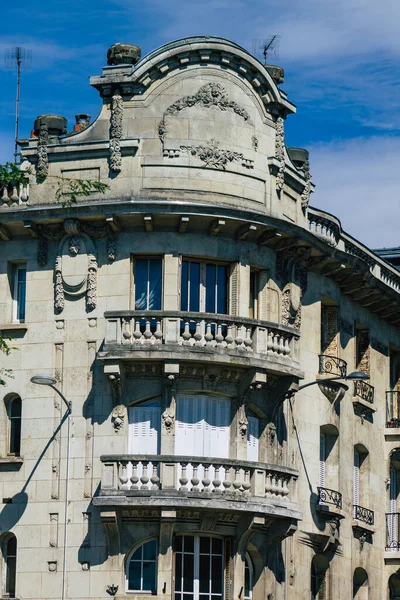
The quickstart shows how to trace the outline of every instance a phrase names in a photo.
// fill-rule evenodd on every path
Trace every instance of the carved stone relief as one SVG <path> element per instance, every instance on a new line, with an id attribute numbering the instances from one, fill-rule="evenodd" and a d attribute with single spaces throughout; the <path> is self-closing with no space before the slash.
<path id="1" fill-rule="evenodd" d="M 175 419 L 175 415 L 170 411 L 166 408 L 162 414 L 162 419 L 165 429 L 167 433 L 172 433 L 174 426 Z"/>
<path id="2" fill-rule="evenodd" d="M 248 420 L 246 414 L 245 406 L 246 405 L 242 404 L 239 409 L 238 414 L 238 432 L 243 441 L 247 438 L 248 424 Z"/>
<path id="3" fill-rule="evenodd" d="M 114 172 L 120 172 L 122 165 L 122 159 L 120 143 L 123 131 L 122 123 L 123 119 L 123 100 L 120 94 L 114 94 L 112 98 L 110 124 L 110 141 L 109 145 L 110 149 L 110 169 Z"/>
<path id="4" fill-rule="evenodd" d="M 113 409 L 112 416 L 112 421 L 115 432 L 118 433 L 122 428 L 124 424 L 125 418 L 125 407 L 122 405 L 118 405 Z"/>
<path id="5" fill-rule="evenodd" d="M 307 159 L 304 164 L 303 169 L 304 176 L 306 183 L 301 198 L 301 203 L 303 210 L 306 210 L 308 206 L 310 198 L 311 188 L 311 176 L 310 171 L 309 162 Z"/>
<path id="6" fill-rule="evenodd" d="M 245 168 L 253 168 L 253 161 L 244 158 L 243 154 L 220 148 L 219 143 L 215 139 L 211 139 L 206 145 L 192 146 L 194 145 L 186 146 L 180 146 L 180 150 L 192 156 L 198 157 L 206 166 L 224 170 L 229 162 L 240 162 Z"/>
<path id="7" fill-rule="evenodd" d="M 304 248 L 298 248 L 294 247 L 277 253 L 276 262 L 276 277 L 281 280 L 282 286 L 281 313 L 281 323 L 285 325 L 290 325 L 300 330 L 301 322 L 302 298 L 307 289 L 309 251 Z"/>
<path id="8" fill-rule="evenodd" d="M 38 179 L 43 180 L 47 178 L 48 172 L 48 153 L 47 148 L 49 140 L 49 136 L 48 129 L 47 125 L 43 123 L 40 128 L 38 141 L 37 146 L 37 165 L 36 170 Z"/>
<path id="9" fill-rule="evenodd" d="M 284 122 L 283 118 L 279 116 L 276 121 L 275 153 L 275 155 L 279 162 L 280 163 L 279 170 L 276 177 L 276 188 L 279 193 L 282 190 L 284 185 L 285 165 L 285 151 L 284 128 Z"/>

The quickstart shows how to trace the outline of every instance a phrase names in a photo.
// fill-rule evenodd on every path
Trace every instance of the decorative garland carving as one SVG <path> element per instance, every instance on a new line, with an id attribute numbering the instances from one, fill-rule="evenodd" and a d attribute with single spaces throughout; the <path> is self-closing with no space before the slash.
<path id="1" fill-rule="evenodd" d="M 252 145 L 255 151 L 259 150 L 258 149 L 258 146 L 259 142 L 257 136 L 255 135 L 253 135 L 251 139 L 252 141 Z"/>
<path id="2" fill-rule="evenodd" d="M 124 424 L 125 416 L 125 407 L 122 405 L 118 405 L 113 409 L 112 416 L 112 422 L 114 427 L 115 433 L 119 433 L 119 432 L 122 428 Z"/>
<path id="3" fill-rule="evenodd" d="M 275 149 L 275 155 L 279 162 L 280 163 L 279 170 L 276 176 L 276 188 L 279 193 L 282 190 L 284 185 L 285 165 L 285 151 L 284 128 L 284 119 L 278 115 L 276 122 Z"/>
<path id="4" fill-rule="evenodd" d="M 111 263 L 112 262 L 116 259 L 117 251 L 117 241 L 116 236 L 112 233 L 110 233 L 108 237 L 107 244 L 107 253 L 108 259 Z"/>
<path id="5" fill-rule="evenodd" d="M 281 316 L 281 323 L 285 325 L 290 325 L 299 330 L 301 325 L 302 298 L 307 289 L 308 281 L 308 271 L 309 253 L 308 249 L 293 247 L 277 253 L 276 260 L 276 277 L 282 281 Z"/>
<path id="6" fill-rule="evenodd" d="M 244 162 L 244 157 L 242 153 L 234 152 L 220 148 L 217 140 L 211 139 L 206 146 L 201 145 L 197 146 L 180 146 L 181 150 L 193 156 L 196 156 L 208 166 L 224 170 L 226 166 L 229 162 Z"/>
<path id="7" fill-rule="evenodd" d="M 46 124 L 42 124 L 40 128 L 38 141 L 37 146 L 37 176 L 39 180 L 45 180 L 48 174 L 48 153 L 47 148 L 49 140 L 48 128 Z"/>
<path id="8" fill-rule="evenodd" d="M 173 430 L 174 423 L 175 421 L 175 417 L 173 413 L 172 413 L 167 409 L 166 408 L 162 414 L 162 417 L 163 423 L 167 433 L 171 433 Z"/>
<path id="9" fill-rule="evenodd" d="M 114 94 L 112 98 L 110 124 L 110 141 L 109 145 L 110 151 L 110 169 L 114 172 L 120 172 L 122 165 L 122 158 L 121 154 L 120 141 L 122 137 L 123 131 L 122 123 L 123 119 L 123 101 L 122 96 L 118 94 Z"/>
<path id="10" fill-rule="evenodd" d="M 88 256 L 89 262 L 88 266 L 87 287 L 87 293 L 86 297 L 87 307 L 90 311 L 97 307 L 97 263 L 96 258 L 93 254 Z"/>
<path id="11" fill-rule="evenodd" d="M 63 284 L 61 266 L 61 256 L 57 256 L 55 264 L 55 308 L 57 312 L 61 312 L 65 306 L 65 301 Z"/>
<path id="12" fill-rule="evenodd" d="M 301 196 L 301 205 L 303 210 L 306 210 L 309 204 L 310 199 L 311 187 L 311 176 L 310 171 L 309 160 L 307 159 L 304 164 L 303 169 L 304 177 L 306 182 L 305 187 Z"/>

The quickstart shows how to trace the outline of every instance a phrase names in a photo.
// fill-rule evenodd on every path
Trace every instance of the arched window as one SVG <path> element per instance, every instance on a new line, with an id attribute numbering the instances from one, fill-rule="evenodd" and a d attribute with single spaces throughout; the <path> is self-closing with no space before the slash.
<path id="1" fill-rule="evenodd" d="M 250 557 L 248 553 L 246 553 L 245 564 L 245 575 L 244 596 L 244 600 L 251 600 L 252 596 L 254 576 L 254 569 L 253 564 Z"/>
<path id="2" fill-rule="evenodd" d="M 10 598 L 15 598 L 16 586 L 16 573 L 17 551 L 17 540 L 14 534 L 10 534 L 5 537 L 2 547 L 2 550 L 4 566 L 4 575 L 3 580 L 4 590 L 3 594 Z"/>
<path id="3" fill-rule="evenodd" d="M 389 578 L 389 600 L 400 600 L 400 576 L 396 573 Z"/>
<path id="4" fill-rule="evenodd" d="M 315 555 L 312 560 L 311 567 L 311 600 L 329 600 L 329 581 L 328 577 L 329 573 L 329 563 L 326 557 L 322 555 Z"/>
<path id="5" fill-rule="evenodd" d="M 367 572 L 362 568 L 356 568 L 354 572 L 353 579 L 353 600 L 368 600 L 369 593 L 368 578 Z"/>
<path id="6" fill-rule="evenodd" d="M 130 557 L 127 564 L 127 590 L 130 591 L 144 592 L 156 594 L 157 570 L 157 544 L 156 540 L 150 540 L 137 548 Z"/>
<path id="7" fill-rule="evenodd" d="M 16 456 L 20 456 L 21 446 L 21 417 L 22 405 L 21 398 L 17 395 L 12 395 L 5 398 L 8 421 L 8 434 L 7 453 Z"/>

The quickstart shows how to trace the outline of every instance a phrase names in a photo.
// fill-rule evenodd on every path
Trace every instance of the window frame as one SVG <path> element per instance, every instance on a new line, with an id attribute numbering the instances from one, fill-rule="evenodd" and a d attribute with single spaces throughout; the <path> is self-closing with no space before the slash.
<path id="1" fill-rule="evenodd" d="M 202 258 L 190 257 L 183 255 L 182 254 L 180 264 L 180 284 L 179 288 L 180 302 L 180 306 L 179 310 L 185 312 L 197 312 L 209 314 L 222 314 L 229 315 L 230 297 L 230 279 L 231 275 L 230 270 L 233 263 L 228 261 L 211 260 Z M 225 292 L 226 296 L 225 301 L 225 312 L 209 312 L 206 310 L 207 294 L 207 266 L 224 267 L 226 274 L 226 279 Z M 183 272 L 183 266 L 184 262 L 192 263 L 196 263 L 200 265 L 199 287 L 199 311 L 192 311 L 190 308 L 190 284 L 191 286 L 189 271 L 187 281 L 188 291 L 187 290 L 188 305 L 187 309 L 182 308 Z M 214 293 L 214 301 L 216 305 L 218 302 L 217 293 Z M 218 278 L 216 278 L 217 283 Z"/>
<path id="2" fill-rule="evenodd" d="M 163 310 L 164 300 L 164 256 L 159 254 L 153 255 L 132 255 L 132 275 L 133 279 L 132 284 L 132 302 L 134 310 L 139 311 Z M 159 260 L 161 264 L 160 306 L 160 308 L 155 309 L 147 307 L 149 303 L 149 286 L 150 280 L 149 273 L 150 263 L 148 266 L 148 274 L 146 296 L 146 304 L 146 308 L 141 309 L 136 307 L 136 300 L 137 278 L 136 274 L 137 268 L 137 260 L 147 260 L 149 264 L 151 260 Z"/>
<path id="3" fill-rule="evenodd" d="M 142 541 L 134 547 L 128 555 L 126 560 L 125 579 L 125 589 L 127 594 L 144 594 L 157 595 L 158 563 L 158 558 L 159 546 L 157 537 L 153 537 Z M 138 590 L 129 588 L 129 576 L 130 564 L 136 552 L 141 549 L 141 556 L 140 560 L 134 562 L 140 562 L 141 570 L 141 589 L 143 586 L 143 563 L 147 562 L 150 563 L 154 563 L 155 567 L 154 578 L 154 591 L 142 589 Z M 155 556 L 155 560 L 144 560 L 143 554 L 144 554 L 143 550 L 146 544 L 152 543 L 155 542 L 156 547 Z"/>
<path id="4" fill-rule="evenodd" d="M 17 580 L 17 570 L 18 548 L 18 544 L 17 539 L 14 533 L 10 532 L 5 535 L 2 541 L 1 547 L 3 566 L 2 589 L 3 590 L 2 595 L 3 598 L 16 598 Z M 8 546 L 11 541 L 15 541 L 15 554 L 9 555 Z M 9 560 L 10 558 L 14 559 L 13 573 L 11 577 L 12 584 L 10 587 L 10 576 L 9 578 L 10 571 Z"/>
<path id="5" fill-rule="evenodd" d="M 26 317 L 26 301 L 27 279 L 27 267 L 26 263 L 12 263 L 12 283 L 11 287 L 12 307 L 12 323 L 25 323 Z M 24 290 L 22 302 L 21 300 L 19 276 L 19 272 L 25 272 L 25 278 L 23 282 L 24 286 Z M 23 318 L 20 317 L 20 309 L 23 305 Z"/>
<path id="6" fill-rule="evenodd" d="M 244 600 L 252 600 L 253 595 L 254 575 L 254 565 L 248 552 L 246 552 L 245 559 L 245 574 L 244 581 L 243 596 Z M 246 595 L 246 568 L 249 576 L 249 593 L 250 594 Z"/>

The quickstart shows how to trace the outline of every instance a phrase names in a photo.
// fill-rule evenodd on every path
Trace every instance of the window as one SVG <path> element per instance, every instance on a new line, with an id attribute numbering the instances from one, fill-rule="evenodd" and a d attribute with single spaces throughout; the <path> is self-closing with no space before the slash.
<path id="1" fill-rule="evenodd" d="M 391 551 L 398 551 L 400 547 L 399 497 L 400 495 L 400 449 L 395 449 L 392 453 L 390 459 L 390 474 L 389 497 L 389 512 L 387 515 L 387 533 L 386 548 Z"/>
<path id="2" fill-rule="evenodd" d="M 248 411 L 247 416 L 248 423 L 247 434 L 247 460 L 252 461 L 258 462 L 259 456 L 259 419 L 250 411 Z"/>
<path id="3" fill-rule="evenodd" d="M 25 322 L 26 290 L 26 265 L 13 265 L 13 272 L 12 297 L 13 303 L 12 318 L 14 322 Z"/>
<path id="4" fill-rule="evenodd" d="M 249 318 L 258 319 L 258 305 L 259 283 L 259 273 L 254 270 L 250 270 L 250 283 L 249 306 Z"/>
<path id="5" fill-rule="evenodd" d="M 329 571 L 329 563 L 326 557 L 322 555 L 315 555 L 312 560 L 311 567 L 311 600 L 329 600 L 329 583 L 328 579 Z"/>
<path id="6" fill-rule="evenodd" d="M 8 399 L 6 397 L 6 408 L 9 421 L 8 442 L 8 453 L 16 456 L 20 456 L 21 440 L 21 412 L 22 404 L 20 396 L 13 396 Z"/>
<path id="7" fill-rule="evenodd" d="M 358 519 L 363 516 L 357 507 L 368 507 L 369 502 L 367 496 L 369 489 L 368 450 L 363 445 L 359 444 L 354 447 L 354 465 L 353 488 L 353 499 L 354 513 L 353 518 Z"/>
<path id="8" fill-rule="evenodd" d="M 400 598 L 400 574 L 396 571 L 389 579 L 389 600 L 399 600 Z"/>
<path id="9" fill-rule="evenodd" d="M 335 357 L 339 357 L 339 311 L 338 306 L 333 305 L 321 304 L 321 354 Z"/>
<path id="10" fill-rule="evenodd" d="M 246 552 L 245 565 L 245 575 L 244 596 L 244 600 L 252 600 L 253 581 L 254 577 L 253 576 L 253 565 L 249 555 Z"/>
<path id="11" fill-rule="evenodd" d="M 135 310 L 161 310 L 162 306 L 162 262 L 161 258 L 135 258 Z"/>
<path id="12" fill-rule="evenodd" d="M 353 600 L 368 600 L 369 595 L 368 576 L 367 572 L 362 568 L 356 568 L 354 572 L 353 579 Z"/>
<path id="13" fill-rule="evenodd" d="M 228 310 L 228 267 L 222 264 L 201 262 L 188 260 L 183 260 L 181 274 L 181 311 L 201 312 L 227 314 Z"/>
<path id="14" fill-rule="evenodd" d="M 10 598 L 15 598 L 16 586 L 16 572 L 17 550 L 17 541 L 15 535 L 11 534 L 4 539 L 2 548 L 4 567 L 4 575 L 3 582 L 4 595 Z"/>
<path id="15" fill-rule="evenodd" d="M 127 587 L 128 591 L 138 591 L 156 594 L 157 557 L 157 544 L 156 540 L 152 540 L 143 544 L 137 548 L 131 556 L 128 562 Z"/>
<path id="16" fill-rule="evenodd" d="M 339 460 L 337 438 L 338 440 L 338 431 L 336 427 L 332 425 L 325 425 L 320 428 L 320 454 L 319 487 L 328 489 L 329 490 L 337 491 L 339 482 L 338 471 Z"/>
<path id="17" fill-rule="evenodd" d="M 370 333 L 368 329 L 362 328 L 356 325 L 356 357 L 355 355 L 356 370 L 363 372 L 370 375 Z"/>
<path id="18" fill-rule="evenodd" d="M 218 537 L 189 536 L 176 536 L 175 543 L 176 560 L 175 565 L 175 600 L 222 600 L 224 585 L 224 563 L 223 540 Z"/>

